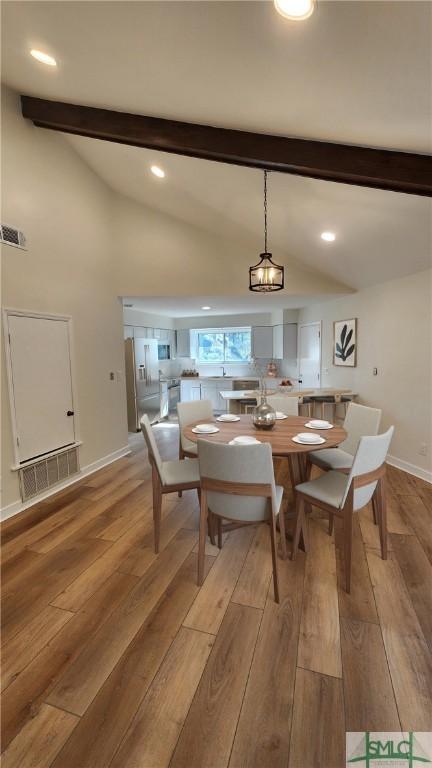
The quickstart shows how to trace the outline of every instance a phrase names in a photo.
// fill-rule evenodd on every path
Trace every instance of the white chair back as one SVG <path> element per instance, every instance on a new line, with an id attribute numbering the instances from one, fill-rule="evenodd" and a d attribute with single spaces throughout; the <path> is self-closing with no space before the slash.
<path id="1" fill-rule="evenodd" d="M 208 440 L 198 440 L 198 454 L 200 473 L 201 478 L 205 478 L 239 484 L 271 484 L 273 497 L 275 500 L 275 485 L 273 464 L 271 448 L 269 444 L 259 444 L 243 446 L 234 446 L 212 443 Z M 207 498 L 209 511 L 222 517 L 233 520 L 260 521 L 268 519 L 270 514 L 270 507 L 269 500 L 264 497 L 235 495 L 209 491 Z"/>
<path id="2" fill-rule="evenodd" d="M 163 476 L 162 461 L 152 428 L 147 414 L 144 414 L 140 421 L 141 429 L 148 449 L 149 457 L 153 458 L 158 472 L 161 483 L 163 483 Z"/>
<path id="3" fill-rule="evenodd" d="M 346 439 L 340 444 L 340 448 L 353 456 L 356 452 L 359 444 L 360 438 L 364 436 L 374 436 L 378 434 L 382 413 L 381 409 L 372 408 L 351 402 L 348 407 L 347 413 L 343 425 L 348 435 Z"/>
<path id="4" fill-rule="evenodd" d="M 287 415 L 298 415 L 298 404 L 299 400 L 298 397 L 283 395 L 273 395 L 268 398 L 268 402 L 275 411 L 279 411 L 284 413 Z"/>
<path id="5" fill-rule="evenodd" d="M 194 401 L 181 402 L 177 404 L 177 411 L 180 429 L 200 419 L 211 419 L 213 416 L 213 412 L 212 405 L 210 400 L 198 400 Z"/>
<path id="6" fill-rule="evenodd" d="M 362 436 L 355 454 L 350 474 L 347 482 L 346 489 L 341 506 L 345 503 L 351 483 L 355 477 L 372 472 L 382 466 L 385 461 L 394 431 L 393 425 L 386 432 L 380 435 L 372 436 Z M 377 484 L 377 480 L 370 484 L 359 488 L 354 491 L 354 501 L 353 506 L 354 510 L 358 510 L 364 507 L 371 500 Z"/>

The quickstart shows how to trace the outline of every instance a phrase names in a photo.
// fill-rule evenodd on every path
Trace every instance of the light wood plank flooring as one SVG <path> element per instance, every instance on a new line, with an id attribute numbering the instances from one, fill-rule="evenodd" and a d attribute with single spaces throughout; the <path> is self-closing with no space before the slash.
<path id="1" fill-rule="evenodd" d="M 198 505 L 194 491 L 164 498 L 160 555 L 155 556 L 152 546 L 151 479 L 142 437 L 132 438 L 132 454 L 2 524 L 2 743 L 4 768 L 229 768 L 343 768 L 346 731 L 432 730 L 431 632 L 432 628 L 432 486 L 389 467 L 389 560 L 381 561 L 377 531 L 370 508 L 360 512 L 354 526 L 352 595 L 344 593 L 340 527 L 330 539 L 326 520 L 314 512 L 310 524 L 310 553 L 292 562 L 279 560 L 281 604 L 274 604 L 268 526 L 239 528 L 225 536 L 222 550 L 207 544 L 205 583 L 200 590 L 196 585 Z M 155 431 L 164 458 L 176 458 L 178 440 L 176 424 L 159 425 Z M 291 495 L 286 464 L 276 462 L 277 480 L 287 485 L 285 504 Z"/>

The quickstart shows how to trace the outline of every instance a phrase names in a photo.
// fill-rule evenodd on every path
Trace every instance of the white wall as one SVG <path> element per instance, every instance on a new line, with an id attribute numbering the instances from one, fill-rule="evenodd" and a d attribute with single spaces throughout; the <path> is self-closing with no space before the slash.
<path id="1" fill-rule="evenodd" d="M 178 329 L 199 329 L 229 327 L 258 326 L 265 326 L 272 325 L 272 315 L 269 311 L 268 313 L 257 313 L 226 315 L 214 316 L 209 314 L 208 316 L 195 316 L 184 318 L 175 318 L 175 327 Z"/>
<path id="2" fill-rule="evenodd" d="M 2 93 L 2 187 L 8 193 L 3 195 L 2 222 L 22 228 L 28 240 L 28 251 L 2 246 L 2 306 L 25 310 L 72 315 L 74 337 L 79 419 L 83 444 L 80 450 L 81 465 L 85 466 L 127 445 L 127 435 L 124 381 L 109 381 L 109 371 L 124 371 L 122 311 L 113 282 L 111 251 L 111 193 L 75 153 L 61 135 L 36 128 L 21 117 L 18 96 L 6 90 Z M 10 470 L 13 460 L 9 403 L 2 347 L 2 469 L 3 481 L 2 508 L 19 500 L 18 474 Z"/>
<path id="3" fill-rule="evenodd" d="M 175 324 L 173 318 L 146 312 L 132 308 L 124 308 L 123 313 L 124 325 L 139 326 L 166 329 L 175 329 Z"/>
<path id="4" fill-rule="evenodd" d="M 113 218 L 115 222 L 113 237 L 115 279 L 119 296 L 188 296 L 213 295 L 238 295 L 246 290 L 246 282 L 252 253 L 256 259 L 256 242 L 246 243 L 242 239 L 235 240 L 212 234 L 198 226 L 193 227 L 183 221 L 143 206 L 124 196 L 116 195 L 113 205 Z M 292 296 L 344 293 L 350 290 L 347 286 L 317 272 L 288 261 L 286 268 L 286 281 Z"/>
<path id="5" fill-rule="evenodd" d="M 360 401 L 383 409 L 382 429 L 394 424 L 396 428 L 390 451 L 391 455 L 426 472 L 432 471 L 431 450 L 432 435 L 431 324 L 431 293 L 432 269 L 406 277 L 377 285 L 347 297 L 302 309 L 299 314 L 299 322 L 322 321 L 322 386 L 350 387 L 359 394 Z M 333 321 L 358 317 L 357 368 L 333 366 Z M 422 456 L 419 452 L 421 442 L 428 445 L 428 456 Z M 378 368 L 378 376 L 373 375 L 373 367 Z"/>

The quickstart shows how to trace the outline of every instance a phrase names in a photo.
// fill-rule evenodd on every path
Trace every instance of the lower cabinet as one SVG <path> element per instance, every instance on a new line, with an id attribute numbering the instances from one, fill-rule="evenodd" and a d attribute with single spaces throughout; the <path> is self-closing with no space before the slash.
<path id="1" fill-rule="evenodd" d="M 213 410 L 221 410 L 221 404 L 220 406 L 221 399 L 219 393 L 220 387 L 215 384 L 209 384 L 201 383 L 201 400 L 209 400 L 212 404 Z"/>
<path id="2" fill-rule="evenodd" d="M 212 381 L 202 380 L 198 381 L 195 379 L 187 380 L 183 379 L 181 382 L 181 401 L 209 400 L 215 412 L 227 411 L 227 403 L 220 395 L 221 389 L 232 389 L 232 382 L 219 383 Z"/>

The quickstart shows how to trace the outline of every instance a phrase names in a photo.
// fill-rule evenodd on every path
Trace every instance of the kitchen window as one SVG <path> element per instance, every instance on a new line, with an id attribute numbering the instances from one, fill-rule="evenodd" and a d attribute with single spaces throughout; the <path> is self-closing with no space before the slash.
<path id="1" fill-rule="evenodd" d="M 251 361 L 251 328 L 237 328 L 235 329 L 207 329 L 196 331 L 196 358 L 199 363 L 246 363 Z"/>

